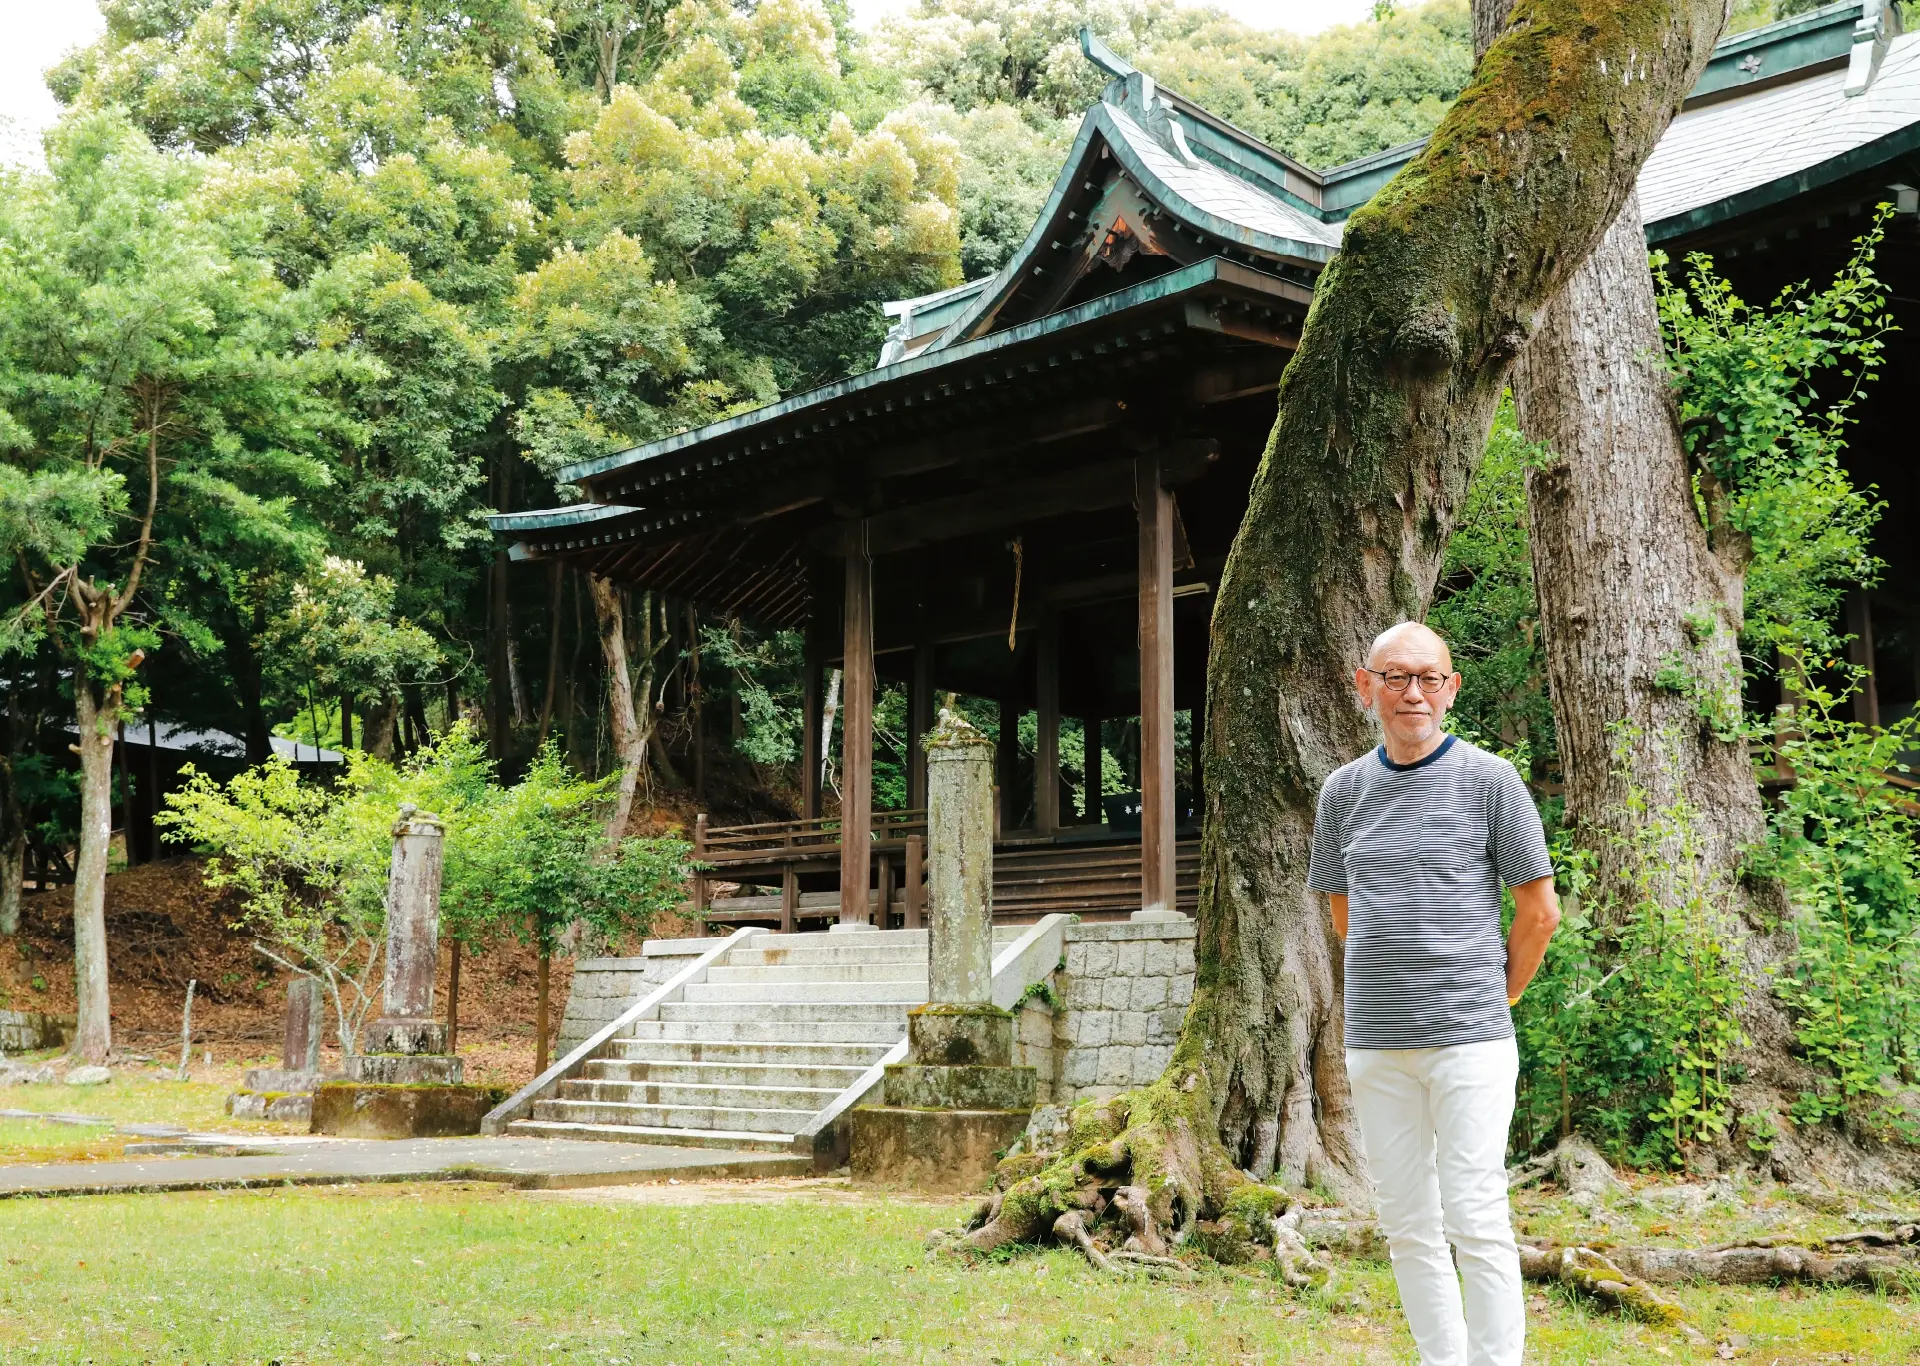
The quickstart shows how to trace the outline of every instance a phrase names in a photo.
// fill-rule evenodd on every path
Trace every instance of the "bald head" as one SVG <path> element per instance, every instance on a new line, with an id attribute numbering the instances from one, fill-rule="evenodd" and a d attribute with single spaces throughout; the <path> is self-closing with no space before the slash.
<path id="1" fill-rule="evenodd" d="M 1450 650 L 1443 638 L 1424 623 L 1408 621 L 1390 627 L 1375 638 L 1368 653 L 1367 662 L 1371 668 L 1386 668 L 1384 661 L 1392 661 L 1413 672 L 1419 672 L 1421 666 L 1437 665 L 1440 672 L 1448 674 L 1453 672 Z"/>

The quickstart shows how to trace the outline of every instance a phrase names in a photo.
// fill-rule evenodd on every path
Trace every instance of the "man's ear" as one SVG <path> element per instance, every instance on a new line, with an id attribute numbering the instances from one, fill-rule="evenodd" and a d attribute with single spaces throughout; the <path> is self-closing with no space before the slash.
<path id="1" fill-rule="evenodd" d="M 1372 685 L 1375 680 L 1372 674 L 1364 667 L 1359 667 L 1354 670 L 1353 678 L 1356 691 L 1363 706 L 1369 708 L 1373 705 Z"/>

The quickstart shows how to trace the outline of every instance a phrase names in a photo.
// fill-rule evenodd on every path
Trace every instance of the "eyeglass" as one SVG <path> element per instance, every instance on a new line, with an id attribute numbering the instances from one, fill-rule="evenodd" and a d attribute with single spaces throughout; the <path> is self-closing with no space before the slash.
<path id="1" fill-rule="evenodd" d="M 1365 671 L 1379 677 L 1390 692 L 1401 693 L 1417 678 L 1421 691 L 1429 695 L 1436 694 L 1446 686 L 1450 677 L 1431 672 L 1413 675 L 1398 671 L 1380 671 L 1368 667 Z"/>

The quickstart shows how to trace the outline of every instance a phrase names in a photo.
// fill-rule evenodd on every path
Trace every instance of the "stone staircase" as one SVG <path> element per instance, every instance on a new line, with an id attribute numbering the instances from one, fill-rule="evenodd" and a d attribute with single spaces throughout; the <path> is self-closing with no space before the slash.
<path id="1" fill-rule="evenodd" d="M 927 1001 L 928 938 L 925 929 L 840 933 L 756 934 L 658 1011 L 658 1018 L 637 1020 L 585 1063 L 579 1076 L 560 1082 L 554 1097 L 534 1102 L 531 1118 L 512 1121 L 511 1134 L 787 1152 L 815 1115 L 827 1109 L 905 1037 L 908 1010 Z M 996 928 L 996 949 L 1020 934 L 1024 926 Z"/>

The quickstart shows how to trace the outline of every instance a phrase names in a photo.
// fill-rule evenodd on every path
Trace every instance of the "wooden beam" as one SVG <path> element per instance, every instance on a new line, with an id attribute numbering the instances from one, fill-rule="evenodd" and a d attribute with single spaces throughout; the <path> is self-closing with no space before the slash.
<path id="1" fill-rule="evenodd" d="M 842 721 L 843 727 L 840 912 L 841 925 L 865 924 L 869 920 L 868 895 L 872 858 L 871 847 L 872 719 L 874 676 L 872 653 L 872 561 L 858 535 L 846 559 L 846 601 L 843 636 Z"/>
<path id="2" fill-rule="evenodd" d="M 1049 476 L 1007 484 L 888 511 L 868 519 L 866 544 L 869 555 L 888 554 L 1073 513 L 1125 507 L 1134 495 L 1134 461 L 1114 459 Z M 1163 483 L 1171 487 L 1200 477 L 1219 460 L 1219 442 L 1207 438 L 1180 442 L 1168 447 L 1159 457 Z M 816 548 L 836 554 L 844 551 L 845 524 L 817 533 Z"/>
<path id="3" fill-rule="evenodd" d="M 705 754 L 704 709 L 698 610 L 694 602 L 688 601 L 686 608 L 686 624 L 689 644 L 688 663 L 688 693 L 691 729 L 693 795 L 697 803 L 705 799 Z"/>
<path id="4" fill-rule="evenodd" d="M 1038 625 L 1036 657 L 1036 696 L 1037 730 L 1035 758 L 1035 823 L 1039 833 L 1052 835 L 1060 828 L 1059 786 L 1059 635 L 1057 614 L 1043 608 Z"/>
<path id="5" fill-rule="evenodd" d="M 1159 458 L 1149 453 L 1136 459 L 1136 502 L 1139 524 L 1139 616 L 1142 827 L 1141 917 L 1160 918 L 1175 911 L 1175 830 L 1172 601 L 1173 513 L 1171 492 L 1162 484 Z"/>

